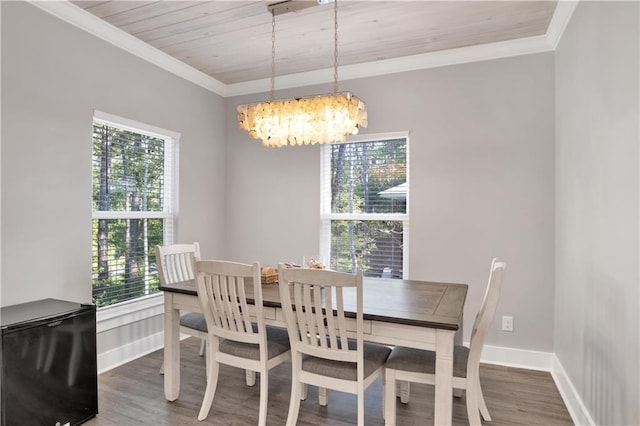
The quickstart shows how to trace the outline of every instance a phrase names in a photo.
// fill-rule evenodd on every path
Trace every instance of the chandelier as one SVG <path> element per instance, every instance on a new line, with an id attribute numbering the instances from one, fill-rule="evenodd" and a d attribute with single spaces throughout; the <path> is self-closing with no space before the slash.
<path id="1" fill-rule="evenodd" d="M 292 146 L 345 141 L 347 134 L 357 134 L 359 127 L 367 127 L 367 115 L 365 103 L 349 92 L 338 92 L 338 35 L 337 0 L 334 1 L 334 92 L 330 94 L 281 100 L 274 100 L 275 82 L 275 9 L 271 5 L 272 21 L 272 54 L 270 100 L 271 101 L 237 106 L 239 128 L 248 131 L 250 137 L 262 140 L 263 146 L 279 147 L 288 145 Z"/>

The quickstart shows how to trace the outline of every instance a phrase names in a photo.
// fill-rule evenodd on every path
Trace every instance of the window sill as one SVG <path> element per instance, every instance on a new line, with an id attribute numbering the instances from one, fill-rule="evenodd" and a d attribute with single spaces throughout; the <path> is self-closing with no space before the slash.
<path id="1" fill-rule="evenodd" d="M 106 331 L 163 314 L 164 310 L 164 303 L 163 292 L 159 293 L 137 299 L 137 300 L 122 303 L 115 306 L 110 306 L 98 309 L 96 316 L 96 320 L 97 334 Z"/>

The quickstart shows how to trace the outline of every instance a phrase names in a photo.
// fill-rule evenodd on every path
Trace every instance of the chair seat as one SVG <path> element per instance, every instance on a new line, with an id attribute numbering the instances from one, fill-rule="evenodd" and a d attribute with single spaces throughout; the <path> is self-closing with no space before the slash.
<path id="1" fill-rule="evenodd" d="M 207 331 L 207 327 L 205 318 L 202 313 L 196 313 L 192 312 L 181 316 L 180 319 L 180 325 L 206 333 Z"/>
<path id="2" fill-rule="evenodd" d="M 267 344 L 267 357 L 271 359 L 290 350 L 290 344 L 287 330 L 283 328 L 270 326 L 266 326 Z M 227 339 L 221 339 L 219 345 L 219 352 L 248 359 L 256 360 L 260 360 L 259 345 L 235 341 Z"/>
<path id="3" fill-rule="evenodd" d="M 398 346 L 391 351 L 391 353 L 387 359 L 386 368 L 390 369 L 428 374 L 435 374 L 435 366 L 436 356 L 436 352 Z M 454 358 L 453 373 L 455 377 L 459 377 L 466 378 L 467 361 L 469 354 L 469 348 L 457 344 L 454 348 Z"/>
<path id="4" fill-rule="evenodd" d="M 356 363 L 338 361 L 325 359 L 313 356 L 305 355 L 302 360 L 302 370 L 330 377 L 357 381 L 357 367 Z M 365 342 L 363 346 L 364 370 L 364 377 L 366 378 L 384 364 L 391 350 L 388 346 Z M 350 347 L 355 345 L 355 341 L 349 341 Z"/>

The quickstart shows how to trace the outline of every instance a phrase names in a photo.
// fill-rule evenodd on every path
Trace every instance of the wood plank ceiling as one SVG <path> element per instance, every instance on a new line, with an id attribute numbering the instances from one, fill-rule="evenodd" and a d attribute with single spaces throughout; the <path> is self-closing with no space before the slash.
<path id="1" fill-rule="evenodd" d="M 545 34 L 556 6 L 555 1 L 359 1 L 344 0 L 338 3 L 339 65 L 356 64 Z M 228 84 L 268 78 L 271 72 L 271 14 L 266 1 L 89 1 L 79 0 L 72 3 L 160 50 L 222 82 Z M 328 3 L 276 16 L 276 76 L 332 68 L 334 59 L 334 4 Z"/>

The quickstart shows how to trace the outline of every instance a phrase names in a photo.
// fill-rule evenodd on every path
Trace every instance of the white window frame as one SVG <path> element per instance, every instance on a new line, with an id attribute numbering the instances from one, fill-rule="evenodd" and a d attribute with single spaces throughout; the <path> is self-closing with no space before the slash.
<path id="1" fill-rule="evenodd" d="M 112 126 L 120 129 L 134 132 L 165 140 L 164 173 L 164 183 L 170 182 L 164 189 L 164 204 L 162 212 L 116 212 L 92 211 L 92 219 L 155 218 L 165 219 L 170 226 L 165 227 L 163 235 L 163 244 L 170 244 L 174 242 L 178 224 L 178 183 L 179 147 L 180 133 L 100 111 L 93 110 L 93 122 Z M 98 333 L 162 314 L 164 298 L 161 291 L 153 294 L 107 306 L 98 308 L 96 321 Z"/>
<path id="2" fill-rule="evenodd" d="M 387 214 L 373 213 L 331 213 L 331 145 L 322 145 L 321 150 L 321 157 L 320 168 L 321 172 L 320 185 L 320 233 L 319 237 L 320 245 L 320 256 L 324 259 L 330 259 L 331 220 L 369 220 L 374 221 L 378 220 L 387 221 L 403 221 L 403 279 L 408 279 L 409 273 L 409 239 L 410 211 L 410 189 L 407 193 L 406 204 L 406 213 L 391 213 Z M 368 142 L 403 139 L 407 139 L 407 156 L 406 160 L 407 166 L 407 187 L 410 188 L 409 174 L 410 160 L 410 147 L 409 132 L 390 132 L 375 134 L 368 134 L 349 137 L 347 141 L 334 143 L 349 143 Z"/>

